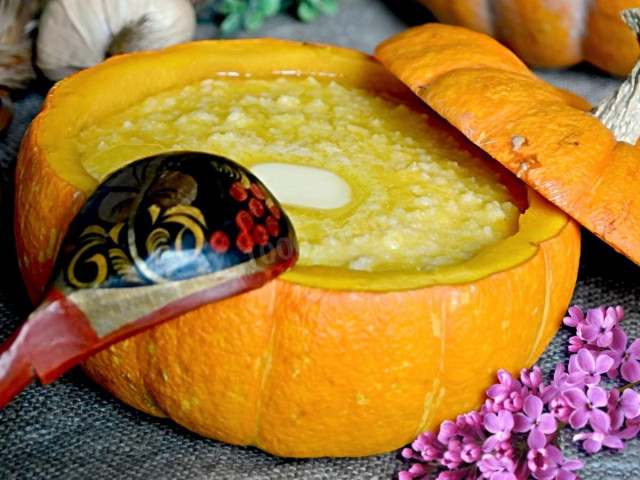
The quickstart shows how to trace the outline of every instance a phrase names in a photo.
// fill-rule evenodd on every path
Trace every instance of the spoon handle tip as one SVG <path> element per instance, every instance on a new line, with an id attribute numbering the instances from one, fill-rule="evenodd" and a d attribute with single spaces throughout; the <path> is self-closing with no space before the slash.
<path id="1" fill-rule="evenodd" d="M 35 372 L 31 364 L 28 359 L 28 354 L 22 346 L 21 336 L 22 328 L 0 346 L 0 409 L 2 409 L 7 403 L 32 382 L 35 378 Z"/>
<path id="2" fill-rule="evenodd" d="M 82 359 L 99 341 L 95 332 L 88 323 L 82 312 L 63 296 L 53 290 L 47 298 L 46 304 L 34 311 L 17 331 L 0 346 L 0 409 L 37 377 L 43 385 L 52 382 Z"/>

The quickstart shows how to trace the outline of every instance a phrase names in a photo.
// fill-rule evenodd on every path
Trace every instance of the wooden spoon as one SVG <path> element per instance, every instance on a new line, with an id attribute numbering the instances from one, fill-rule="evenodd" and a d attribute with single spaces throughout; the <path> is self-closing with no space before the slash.
<path id="1" fill-rule="evenodd" d="M 197 152 L 176 152 L 149 157 L 133 162 L 108 177 L 98 188 L 72 223 L 58 257 L 52 280 L 41 303 L 25 322 L 0 348 L 0 408 L 37 377 L 45 385 L 88 356 L 109 345 L 190 310 L 261 286 L 293 265 L 297 258 L 297 242 L 291 223 L 271 194 L 257 178 L 244 168 L 225 158 Z"/>

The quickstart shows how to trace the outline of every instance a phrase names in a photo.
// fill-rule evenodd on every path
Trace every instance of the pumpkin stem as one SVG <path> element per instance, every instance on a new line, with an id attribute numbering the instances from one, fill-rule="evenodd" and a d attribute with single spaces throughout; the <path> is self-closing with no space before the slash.
<path id="1" fill-rule="evenodd" d="M 635 144 L 640 136 L 638 129 L 640 122 L 640 60 L 634 67 L 629 75 L 612 96 L 605 100 L 592 110 L 592 114 L 614 133 L 617 140 Z M 640 33 L 640 8 L 622 10 L 621 15 L 624 20 L 638 37 Z"/>

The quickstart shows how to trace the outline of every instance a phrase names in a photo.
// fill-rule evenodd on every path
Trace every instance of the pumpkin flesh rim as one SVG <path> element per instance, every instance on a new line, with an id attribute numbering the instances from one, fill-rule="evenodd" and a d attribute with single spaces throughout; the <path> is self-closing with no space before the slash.
<path id="1" fill-rule="evenodd" d="M 272 78 L 283 76 L 314 76 L 334 79 L 343 84 L 362 88 L 425 108 L 425 104 L 373 57 L 345 48 L 272 39 L 208 40 L 178 45 L 163 50 L 122 55 L 111 58 L 95 67 L 79 72 L 57 83 L 48 94 L 41 112 L 34 123 L 36 131 L 34 142 L 44 155 L 48 165 L 63 182 L 76 188 L 88 198 L 100 181 L 89 175 L 80 162 L 74 160 L 73 152 L 60 148 L 59 139 L 63 136 L 73 135 L 95 121 L 121 110 L 152 94 L 212 77 Z M 352 291 L 391 291 L 417 289 L 431 286 L 468 283 L 522 264 L 536 254 L 538 244 L 557 235 L 570 220 L 568 216 L 554 207 L 531 189 L 518 186 L 518 195 L 525 196 L 529 206 L 520 214 L 518 230 L 512 235 L 486 246 L 469 260 L 424 271 L 389 271 L 367 272 L 324 266 L 295 266 L 280 278 L 285 281 L 326 289 Z"/>

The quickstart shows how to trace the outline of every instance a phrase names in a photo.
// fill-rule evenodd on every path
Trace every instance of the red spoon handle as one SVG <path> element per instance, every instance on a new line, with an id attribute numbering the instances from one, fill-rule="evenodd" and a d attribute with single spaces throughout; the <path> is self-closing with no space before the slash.
<path id="1" fill-rule="evenodd" d="M 37 377 L 44 384 L 52 382 L 84 357 L 99 343 L 99 339 L 82 312 L 65 297 L 54 290 L 48 297 L 45 305 L 32 313 L 21 327 L 7 340 L 0 347 L 0 409 Z"/>
<path id="2" fill-rule="evenodd" d="M 208 303 L 214 302 L 258 287 L 279 275 L 293 264 L 297 256 L 293 255 L 270 266 L 255 266 L 234 278 L 224 278 L 211 286 L 205 277 L 203 285 L 195 284 L 194 291 L 181 297 L 162 306 L 155 304 L 164 298 L 175 285 L 158 286 L 153 302 L 137 312 L 139 317 L 124 325 L 111 325 L 102 321 L 103 336 L 99 336 L 84 311 L 70 299 L 54 288 L 48 294 L 44 305 L 33 312 L 19 330 L 0 347 L 0 409 L 36 377 L 45 385 L 53 381 L 89 355 L 113 343 Z M 149 294 L 143 289 L 133 287 L 120 292 L 120 303 L 133 309 L 136 304 L 144 304 Z M 93 300 L 100 305 L 100 292 L 94 292 Z"/>
<path id="3" fill-rule="evenodd" d="M 35 377 L 35 372 L 28 358 L 27 352 L 24 346 L 24 328 L 21 328 L 0 346 L 0 409 L 28 385 Z"/>

